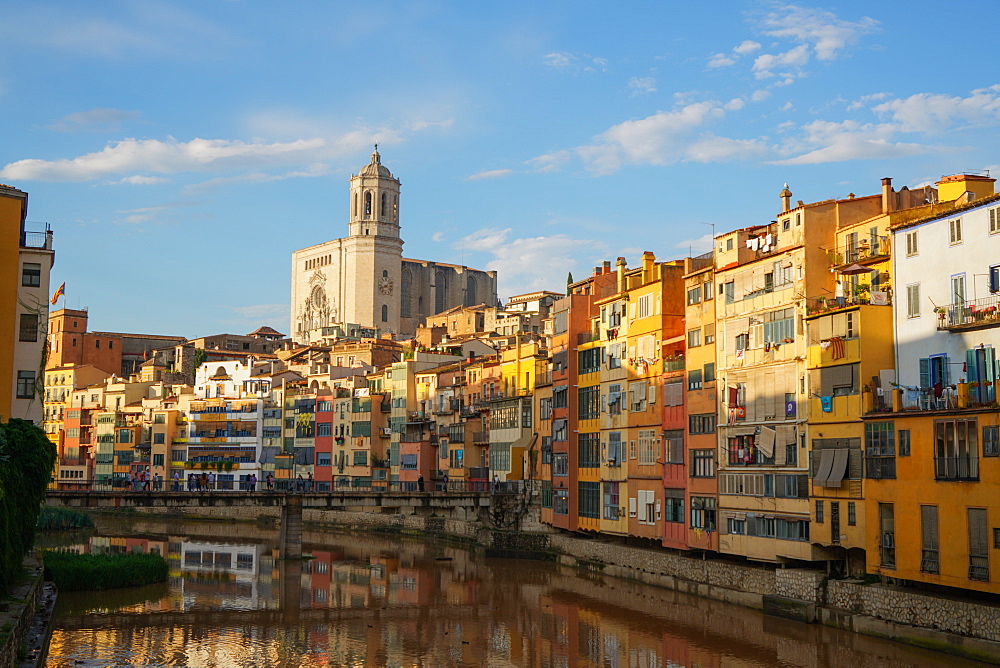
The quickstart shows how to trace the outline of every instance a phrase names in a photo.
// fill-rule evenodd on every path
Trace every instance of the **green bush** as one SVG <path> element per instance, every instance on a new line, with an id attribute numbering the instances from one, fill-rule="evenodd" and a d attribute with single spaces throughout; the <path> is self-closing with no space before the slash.
<path id="1" fill-rule="evenodd" d="M 39 510 L 52 472 L 56 456 L 55 447 L 40 428 L 28 421 L 13 419 L 5 423 L 0 423 L 0 593 L 7 592 L 14 578 L 21 574 L 23 558 L 33 544 Z"/>
<path id="2" fill-rule="evenodd" d="M 158 554 L 131 553 L 123 554 L 79 554 L 71 552 L 46 552 L 43 557 L 45 578 L 54 582 L 60 591 L 101 590 L 140 586 L 153 583 L 166 581 L 168 576 L 168 566 L 166 560 Z"/>
<path id="3" fill-rule="evenodd" d="M 94 527 L 94 523 L 92 518 L 87 514 L 74 510 L 62 508 L 43 507 L 39 515 L 37 525 L 38 531 L 52 531 L 75 530 Z"/>

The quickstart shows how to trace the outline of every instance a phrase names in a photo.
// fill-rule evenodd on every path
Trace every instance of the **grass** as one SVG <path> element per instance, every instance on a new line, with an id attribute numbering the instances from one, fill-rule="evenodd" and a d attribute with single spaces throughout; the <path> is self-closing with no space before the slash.
<path id="1" fill-rule="evenodd" d="M 93 519 L 87 514 L 74 510 L 63 508 L 44 507 L 38 517 L 37 527 L 38 531 L 56 531 L 75 530 L 94 527 Z"/>
<path id="2" fill-rule="evenodd" d="M 131 553 L 125 554 L 80 554 L 69 552 L 45 552 L 44 557 L 45 579 L 53 581 L 61 591 L 78 591 L 101 590 L 140 586 L 152 583 L 166 581 L 168 576 L 168 566 L 166 560 L 158 554 Z"/>

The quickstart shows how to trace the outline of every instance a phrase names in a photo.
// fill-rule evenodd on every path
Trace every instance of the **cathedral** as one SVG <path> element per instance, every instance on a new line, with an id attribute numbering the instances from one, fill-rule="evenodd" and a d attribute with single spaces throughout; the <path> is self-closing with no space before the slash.
<path id="1" fill-rule="evenodd" d="M 480 271 L 460 265 L 404 258 L 402 254 L 403 241 L 400 235 L 399 212 L 400 183 L 382 163 L 376 146 L 369 164 L 350 179 L 350 217 L 348 236 L 295 251 L 292 256 L 290 336 L 299 343 L 315 342 L 323 336 L 323 329 L 340 324 L 351 324 L 374 328 L 403 337 L 412 336 L 427 317 L 457 306 L 498 305 L 496 271 Z"/>

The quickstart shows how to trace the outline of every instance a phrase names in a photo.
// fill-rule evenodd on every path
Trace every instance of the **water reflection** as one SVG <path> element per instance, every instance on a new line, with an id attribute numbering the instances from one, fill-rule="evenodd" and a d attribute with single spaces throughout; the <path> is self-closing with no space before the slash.
<path id="1" fill-rule="evenodd" d="M 845 632 L 773 619 L 746 609 L 537 562 L 491 560 L 457 547 L 384 536 L 306 532 L 305 551 L 313 558 L 289 563 L 278 558 L 275 531 L 254 526 L 133 520 L 123 524 L 100 521 L 96 537 L 65 547 L 82 551 L 159 551 L 170 562 L 170 581 L 166 585 L 106 593 L 61 595 L 48 666 L 530 666 L 534 667 L 787 666 L 956 666 L 974 663 Z"/>

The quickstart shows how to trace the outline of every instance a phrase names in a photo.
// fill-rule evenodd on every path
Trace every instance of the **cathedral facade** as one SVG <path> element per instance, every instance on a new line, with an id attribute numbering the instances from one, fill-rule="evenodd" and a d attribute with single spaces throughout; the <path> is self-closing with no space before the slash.
<path id="1" fill-rule="evenodd" d="M 295 251 L 292 256 L 290 336 L 299 343 L 312 343 L 321 337 L 323 328 L 339 324 L 356 324 L 403 336 L 412 336 L 427 317 L 456 306 L 481 304 L 497 306 L 496 272 L 475 270 L 461 265 L 403 258 L 399 219 L 400 183 L 381 162 L 376 146 L 369 164 L 350 179 L 350 218 L 348 236 Z"/>

